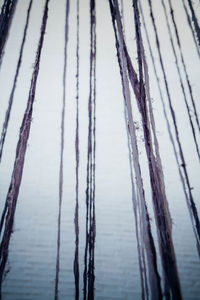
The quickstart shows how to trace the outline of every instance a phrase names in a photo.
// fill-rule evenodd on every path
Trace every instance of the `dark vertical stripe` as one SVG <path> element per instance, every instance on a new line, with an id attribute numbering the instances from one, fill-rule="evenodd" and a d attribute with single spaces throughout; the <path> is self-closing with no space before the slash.
<path id="1" fill-rule="evenodd" d="M 88 113 L 88 117 L 89 121 L 88 128 L 88 142 L 87 165 L 87 177 L 86 200 L 86 235 L 85 254 L 84 261 L 85 265 L 84 268 L 83 281 L 84 285 L 83 294 L 84 300 L 90 300 L 94 299 L 94 288 L 95 276 L 94 272 L 95 264 L 95 244 L 96 230 L 95 207 L 95 179 L 96 149 L 96 13 L 95 2 L 94 0 L 90 0 L 90 77 L 89 90 Z"/>
<path id="2" fill-rule="evenodd" d="M 160 81 L 156 67 L 155 62 L 153 55 L 153 52 L 149 37 L 147 28 L 143 13 L 142 7 L 140 4 L 140 8 L 142 19 L 142 21 L 145 33 L 148 46 L 155 76 L 159 92 L 161 103 L 162 103 L 164 116 L 167 124 L 167 128 L 172 146 L 173 148 L 175 158 L 177 165 L 178 170 L 184 193 L 189 210 L 190 215 L 193 228 L 194 229 L 196 238 L 197 238 L 197 235 L 193 216 L 190 207 L 189 203 L 190 203 L 187 189 L 184 177 L 183 170 L 179 162 L 178 154 L 177 153 L 175 141 L 172 132 L 171 128 L 167 114 L 166 107 L 163 95 L 161 88 Z M 199 247 L 197 243 L 197 248 L 199 253 Z"/>
<path id="3" fill-rule="evenodd" d="M 39 70 L 41 53 L 42 50 L 48 15 L 48 6 L 49 0 L 46 0 L 45 4 L 43 17 L 42 21 L 40 37 L 37 50 L 36 55 L 30 88 L 28 100 L 26 109 L 24 115 L 20 130 L 19 138 L 17 146 L 14 166 L 10 184 L 6 200 L 7 204 L 6 220 L 5 223 L 3 236 L 1 241 L 0 250 L 0 285 L 1 287 L 2 279 L 3 275 L 8 256 L 8 251 L 11 234 L 12 234 L 14 218 L 17 202 L 19 190 L 21 182 L 23 170 L 26 151 L 30 130 L 32 118 L 33 104 L 34 103 L 36 87 Z"/>
<path id="4" fill-rule="evenodd" d="M 77 0 L 77 30 L 76 35 L 77 39 L 76 46 L 76 64 L 77 62 L 76 69 L 76 133 L 75 144 L 76 166 L 76 188 L 75 195 L 76 193 L 75 214 L 74 220 L 75 226 L 75 246 L 74 267 L 75 289 L 75 300 L 79 300 L 79 8 L 80 10 L 79 0 Z"/>
<path id="5" fill-rule="evenodd" d="M 4 4 L 3 4 L 0 16 L 0 66 L 1 66 L 3 55 L 3 53 L 8 36 L 13 17 L 15 10 L 17 2 L 17 0 L 4 0 Z"/>
<path id="6" fill-rule="evenodd" d="M 163 76 L 166 91 L 170 110 L 174 126 L 175 134 L 178 147 L 179 151 L 180 158 L 186 185 L 188 190 L 188 196 L 189 194 L 188 201 L 189 201 L 188 206 L 191 213 L 193 217 L 195 223 L 197 236 L 198 237 L 197 244 L 199 250 L 200 248 L 200 224 L 198 214 L 195 203 L 193 199 L 190 182 L 188 174 L 185 160 L 182 147 L 179 136 L 179 133 L 176 120 L 175 112 L 173 107 L 171 98 L 168 85 L 167 80 L 166 74 L 161 53 L 159 40 L 157 32 L 157 30 L 153 13 L 151 0 L 148 0 L 149 4 L 150 12 L 150 14 L 155 35 L 158 54 L 159 56 L 160 64 Z"/>
<path id="7" fill-rule="evenodd" d="M 13 84 L 10 95 L 9 99 L 8 106 L 5 116 L 3 127 L 0 140 L 0 163 L 2 156 L 4 143 L 7 131 L 10 115 L 14 96 L 18 78 L 19 73 L 22 61 L 24 47 L 26 39 L 27 31 L 29 23 L 30 13 L 33 1 L 31 0 L 28 7 L 26 21 L 24 29 L 23 36 L 20 49 L 18 61 L 14 78 Z"/>
<path id="8" fill-rule="evenodd" d="M 68 34 L 68 30 L 69 4 L 69 0 L 66 0 L 65 16 L 65 20 L 64 51 L 64 58 L 63 79 L 63 101 L 62 105 L 61 122 L 61 138 L 60 155 L 60 159 L 59 180 L 59 197 L 58 218 L 58 222 L 57 243 L 57 248 L 56 267 L 55 288 L 55 290 L 54 299 L 57 300 L 58 298 L 59 273 L 60 269 L 60 248 L 61 226 L 61 217 L 62 211 L 63 189 L 63 169 L 64 151 L 64 147 L 65 125 L 65 118 L 66 96 L 66 83 L 67 61 L 67 54 Z"/>
<path id="9" fill-rule="evenodd" d="M 192 35 L 193 39 L 197 52 L 197 53 L 200 59 L 200 48 L 199 50 L 198 45 L 196 39 L 194 30 L 192 26 L 192 22 L 191 22 L 189 13 L 188 11 L 184 0 L 182 0 L 183 5 L 187 20 L 188 24 L 189 27 Z"/>
<path id="10" fill-rule="evenodd" d="M 137 47 L 138 58 L 139 76 L 139 86 L 137 92 L 135 89 L 136 98 L 138 106 L 140 112 L 142 117 L 143 129 L 145 141 L 145 145 L 147 156 L 149 163 L 149 169 L 150 175 L 155 217 L 156 221 L 159 240 L 160 249 L 167 290 L 171 291 L 173 297 L 177 299 L 181 299 L 181 295 L 180 286 L 176 264 L 176 260 L 172 238 L 171 227 L 171 219 L 168 208 L 168 205 L 165 193 L 164 188 L 160 174 L 162 170 L 158 168 L 155 156 L 154 156 L 148 117 L 146 102 L 146 93 L 144 84 L 143 73 L 143 62 L 141 53 L 141 40 L 140 25 L 139 12 L 138 7 L 137 0 L 133 0 L 133 4 L 135 20 L 136 39 Z M 132 71 L 132 75 L 130 72 L 131 68 L 130 67 L 129 73 L 134 80 L 134 75 Z M 168 253 L 166 253 L 166 246 L 168 250 Z M 170 273 L 173 273 L 173 278 Z"/>
<path id="11" fill-rule="evenodd" d="M 169 24 L 169 22 L 166 7 L 164 1 L 162 0 L 162 4 L 164 11 L 165 17 L 169 35 L 171 45 L 173 53 L 175 59 L 175 63 L 179 79 L 180 85 L 182 91 L 183 97 L 187 112 L 191 128 L 195 145 L 197 154 L 200 161 L 200 153 L 199 148 L 196 137 L 196 134 L 192 118 L 191 112 L 187 98 L 185 90 L 181 73 L 179 65 L 178 58 L 174 44 L 171 30 Z M 177 41 L 181 40 L 179 38 L 179 37 L 176 24 L 175 21 L 173 11 L 170 3 L 171 14 L 173 23 L 176 29 L 176 34 L 178 38 Z M 181 53 L 182 60 L 183 60 L 183 56 L 181 48 L 179 48 Z M 185 69 L 186 74 L 186 78 L 188 78 L 188 76 L 186 71 Z M 180 42 L 177 43 L 180 45 Z M 185 62 L 183 65 L 185 66 Z M 196 111 L 196 106 L 195 109 Z"/>
<path id="12" fill-rule="evenodd" d="M 144 196 L 143 184 L 141 174 L 140 166 L 138 158 L 138 150 L 136 142 L 135 130 L 131 130 L 131 123 L 134 129 L 134 124 L 132 119 L 131 110 L 129 110 L 127 105 L 128 99 L 127 91 L 128 87 L 126 85 L 127 78 L 126 74 L 124 74 L 122 65 L 123 65 L 122 59 L 122 55 L 120 55 L 120 49 L 117 31 L 116 25 L 114 4 L 110 1 L 109 1 L 112 19 L 113 26 L 116 42 L 116 48 L 121 77 L 123 94 L 125 103 L 125 121 L 127 130 L 129 150 L 130 151 L 130 165 L 132 164 L 131 160 L 133 160 L 136 176 L 136 182 L 140 197 L 139 201 L 145 201 Z M 141 217 L 141 213 L 140 215 L 136 208 L 141 206 L 135 201 L 137 200 L 134 196 L 134 190 L 133 179 L 132 181 L 132 197 L 133 201 L 135 218 L 136 228 L 136 234 L 138 249 L 139 268 L 140 272 L 141 286 L 141 295 L 142 299 L 145 299 L 145 295 L 148 293 L 148 289 L 146 279 L 146 271 L 144 257 L 142 254 L 143 241 L 141 239 L 141 229 L 138 225 L 137 219 L 138 219 L 137 215 L 139 214 L 139 218 Z M 132 178 L 132 166 L 131 167 L 131 180 Z M 133 147 L 133 135 L 135 143 Z M 132 157 L 134 152 L 134 157 Z M 140 219 L 139 224 L 141 224 Z"/>
<path id="13" fill-rule="evenodd" d="M 154 281 L 155 285 L 152 289 L 153 294 L 158 300 L 161 296 L 161 292 L 160 279 L 157 269 L 156 249 L 155 249 L 153 237 L 151 233 L 151 228 L 150 221 L 144 196 L 143 184 L 142 182 L 140 166 L 139 167 L 138 153 L 136 139 L 130 99 L 130 93 L 129 91 L 127 66 L 125 46 L 122 27 L 120 19 L 118 5 L 117 1 L 113 1 L 109 1 L 114 30 L 116 41 L 116 46 L 120 71 L 122 82 L 123 93 L 125 102 L 125 109 L 127 112 L 127 117 L 125 116 L 125 120 L 127 119 L 128 122 L 127 127 L 130 135 L 133 157 L 134 168 L 135 170 L 137 187 L 140 187 L 138 191 L 140 196 L 139 201 L 137 205 L 142 210 L 139 213 L 140 220 L 139 223 L 142 224 L 140 230 L 140 243 L 144 244 L 148 263 L 150 282 Z M 148 286 L 146 280 L 146 270 L 143 249 L 143 245 L 141 249 L 138 246 L 138 254 L 142 256 L 141 261 L 139 258 L 140 273 L 141 277 L 142 299 L 148 299 L 149 297 Z M 135 211 L 135 215 L 137 219 L 137 214 Z M 115 26 L 115 22 L 117 23 Z"/>
<path id="14" fill-rule="evenodd" d="M 170 8 L 171 17 L 175 32 L 176 39 L 178 46 L 181 58 L 181 60 L 185 74 L 186 79 L 188 88 L 189 89 L 190 97 L 192 104 L 196 121 L 198 127 L 199 133 L 200 131 L 200 125 L 198 115 L 196 108 L 195 102 L 194 100 L 192 88 L 189 77 L 186 66 L 185 61 L 183 55 L 182 47 L 181 44 L 179 36 L 178 30 L 175 19 L 174 14 L 174 12 L 172 6 L 171 0 L 168 0 Z"/>
<path id="15" fill-rule="evenodd" d="M 194 28 L 196 32 L 196 35 L 199 46 L 200 48 L 200 29 L 196 15 L 193 7 L 192 2 L 191 0 L 188 0 L 188 4 L 191 12 L 193 24 L 194 24 Z"/>

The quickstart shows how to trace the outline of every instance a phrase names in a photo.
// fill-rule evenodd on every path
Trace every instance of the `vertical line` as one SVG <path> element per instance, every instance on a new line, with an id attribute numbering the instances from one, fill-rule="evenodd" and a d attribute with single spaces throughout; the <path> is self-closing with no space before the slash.
<path id="1" fill-rule="evenodd" d="M 58 222 L 57 243 L 57 248 L 56 267 L 55 288 L 55 290 L 54 299 L 57 300 L 58 298 L 59 273 L 60 269 L 60 249 L 61 227 L 61 219 L 62 211 L 63 189 L 63 170 L 64 148 L 65 126 L 65 117 L 66 95 L 66 82 L 67 60 L 67 56 L 68 34 L 68 27 L 69 11 L 69 7 L 70 1 L 66 0 L 65 17 L 65 26 L 64 47 L 64 57 L 63 78 L 63 101 L 62 105 L 61 122 L 61 140 L 60 155 L 60 159 L 59 180 L 59 201 L 58 218 Z"/>
<path id="2" fill-rule="evenodd" d="M 4 143 L 6 135 L 12 107 L 13 101 L 14 96 L 18 78 L 19 73 L 22 61 L 23 54 L 27 31 L 29 23 L 30 13 L 32 5 L 33 0 L 31 0 L 28 7 L 26 20 L 24 29 L 23 36 L 20 49 L 18 61 L 14 78 L 13 84 L 10 95 L 9 99 L 8 106 L 5 116 L 2 130 L 1 134 L 0 143 L 0 163 L 1 161 L 3 151 Z"/>
<path id="3" fill-rule="evenodd" d="M 197 43 L 193 27 L 192 26 L 189 14 L 184 0 L 182 0 L 182 2 L 185 12 L 189 28 L 190 28 L 193 39 L 197 52 L 197 53 L 200 59 L 200 50 Z"/>
<path id="4" fill-rule="evenodd" d="M 126 49 L 125 40 L 123 36 L 123 33 L 118 6 L 118 2 L 116 0 L 114 5 L 111 0 L 109 1 L 112 19 L 116 42 L 116 46 L 119 65 L 122 82 L 123 93 L 125 102 L 125 120 L 129 120 L 127 126 L 129 132 L 131 143 L 133 159 L 134 167 L 136 176 L 136 180 L 138 191 L 139 199 L 138 206 L 141 212 L 139 210 L 140 223 L 139 223 L 141 227 L 140 230 L 142 245 L 141 251 L 138 251 L 140 256 L 142 253 L 142 260 L 139 260 L 141 280 L 142 294 L 142 299 L 148 299 L 149 295 L 148 286 L 146 280 L 146 274 L 143 244 L 145 248 L 148 264 L 149 271 L 150 281 L 153 279 L 156 284 L 153 288 L 152 293 L 156 295 L 156 299 L 160 299 L 161 295 L 160 278 L 157 270 L 157 266 L 156 249 L 155 249 L 153 237 L 151 233 L 151 226 L 146 204 L 145 202 L 143 186 L 139 161 L 137 145 L 134 122 L 133 121 L 129 85 L 127 74 L 128 74 L 127 69 L 130 62 L 128 59 L 128 54 Z M 137 77 L 134 83 L 138 86 L 137 81 L 138 83 Z M 117 23 L 118 33 L 115 25 L 115 21 Z"/>
<path id="5" fill-rule="evenodd" d="M 4 0 L 4 4 L 3 4 L 0 16 L 0 67 L 2 62 L 3 56 L 4 53 L 3 53 L 7 40 L 9 33 L 10 28 L 14 14 L 17 3 L 18 0 Z"/>
<path id="6" fill-rule="evenodd" d="M 171 45 L 175 60 L 175 63 L 177 71 L 179 78 L 180 85 L 182 92 L 184 100 L 184 102 L 186 107 L 189 120 L 192 132 L 195 145 L 197 154 L 200 161 L 200 153 L 198 145 L 196 138 L 196 134 L 194 126 L 192 119 L 191 113 L 187 98 L 183 82 L 178 61 L 178 59 L 175 48 L 172 36 L 172 33 L 169 24 L 166 7 L 164 1 L 162 0 L 162 4 L 165 16 L 166 22 L 170 40 Z M 173 13 L 171 5 L 171 2 L 170 4 L 171 14 L 173 23 L 176 29 L 176 33 L 178 38 L 177 43 L 179 39 L 179 38 L 177 29 Z M 184 62 L 183 59 L 182 51 L 179 47 L 179 49 L 181 53 L 182 62 Z M 186 78 L 188 78 L 187 72 L 186 74 Z M 185 62 L 184 65 L 185 67 Z"/>
<path id="7" fill-rule="evenodd" d="M 12 233 L 15 213 L 19 191 L 23 172 L 25 157 L 32 119 L 33 105 L 35 99 L 35 95 L 37 80 L 39 72 L 40 61 L 43 44 L 46 27 L 48 15 L 48 6 L 49 0 L 46 0 L 43 15 L 39 41 L 32 76 L 27 105 L 24 115 L 20 130 L 19 138 L 17 146 L 15 159 L 13 171 L 9 188 L 6 200 L 7 204 L 7 210 L 4 231 L 0 246 L 0 289 L 1 289 L 2 279 L 4 271 L 8 256 L 8 251 L 10 239 Z M 0 300 L 1 298 L 1 291 L 0 292 Z"/>
<path id="8" fill-rule="evenodd" d="M 183 169 L 183 173 L 185 178 L 185 183 L 186 181 L 188 195 L 187 200 L 189 201 L 188 206 L 190 210 L 191 211 L 195 222 L 197 237 L 197 246 L 199 250 L 200 248 L 200 224 L 198 214 L 196 207 L 191 190 L 191 187 L 189 178 L 187 170 L 186 164 L 182 147 L 179 136 L 179 133 L 176 120 L 175 112 L 172 103 L 168 85 L 167 80 L 166 74 L 164 66 L 161 52 L 160 47 L 155 20 L 153 15 L 152 4 L 151 0 L 148 0 L 149 4 L 150 12 L 150 14 L 155 35 L 158 54 L 159 56 L 160 64 L 163 76 L 166 91 L 170 110 L 174 126 L 175 134 L 180 156 L 181 161 L 181 165 Z"/>
<path id="9" fill-rule="evenodd" d="M 191 12 L 192 18 L 193 24 L 194 22 L 194 27 L 196 32 L 197 40 L 200 48 L 200 29 L 196 15 L 193 7 L 192 2 L 191 0 L 188 0 L 188 4 Z"/>
<path id="10" fill-rule="evenodd" d="M 80 9 L 79 4 L 79 0 L 77 0 L 77 29 L 76 36 L 77 34 L 76 55 L 76 64 L 77 62 L 76 69 L 76 134 L 75 143 L 76 165 L 76 195 L 75 214 L 74 220 L 75 226 L 75 246 L 74 267 L 75 289 L 75 299 L 78 300 L 79 298 L 79 11 Z"/>
<path id="11" fill-rule="evenodd" d="M 195 103 L 193 95 L 192 88 L 189 77 L 186 66 L 185 61 L 183 55 L 182 48 L 179 36 L 178 30 L 174 16 L 174 14 L 172 6 L 171 0 L 168 0 L 170 8 L 170 12 L 172 20 L 172 21 L 174 28 L 176 39 L 178 46 L 181 58 L 181 60 L 185 74 L 186 79 L 190 96 L 192 104 L 194 111 L 194 113 L 197 125 L 199 131 L 200 133 L 200 125 L 197 112 Z"/>
<path id="12" fill-rule="evenodd" d="M 96 143 L 96 19 L 95 0 L 90 0 L 90 72 L 89 89 L 88 112 L 88 117 L 89 121 L 88 128 L 88 142 L 87 165 L 87 177 L 86 200 L 86 235 L 85 254 L 84 261 L 85 265 L 83 277 L 84 277 L 84 287 L 83 292 L 84 300 L 94 300 L 94 283 L 95 279 L 94 270 L 95 259 L 94 255 L 95 251 L 96 224 L 95 213 L 95 185 Z"/>

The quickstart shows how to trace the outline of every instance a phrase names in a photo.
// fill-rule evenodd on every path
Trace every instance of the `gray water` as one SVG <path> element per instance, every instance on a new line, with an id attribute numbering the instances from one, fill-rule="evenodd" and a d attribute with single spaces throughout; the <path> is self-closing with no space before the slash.
<path id="1" fill-rule="evenodd" d="M 37 300 L 54 299 L 57 241 L 58 195 L 61 109 L 62 98 L 63 42 L 64 12 L 64 1 L 51 0 L 49 11 L 49 19 L 46 33 L 36 94 L 36 98 L 22 181 L 16 210 L 14 228 L 9 249 L 9 256 L 2 288 L 2 300 Z M 108 5 L 107 1 L 97 2 L 97 140 L 96 183 L 96 232 L 95 255 L 95 299 L 141 299 L 140 281 L 133 209 L 131 197 L 131 188 L 126 131 L 125 127 L 120 78 Z M 184 299 L 200 299 L 200 266 L 191 224 L 166 127 L 151 65 L 149 63 L 153 103 L 165 179 L 167 196 L 173 223 L 173 236 L 182 292 Z M 61 227 L 61 247 L 59 291 L 59 299 L 74 299 L 75 291 L 73 269 L 75 242 L 74 222 L 75 198 L 75 55 L 76 10 L 72 2 L 69 22 L 70 26 L 68 56 L 66 122 L 64 160 L 64 184 Z M 34 2 L 29 31 L 22 67 L 18 83 L 0 170 L 0 209 L 2 210 L 8 189 L 14 161 L 19 129 L 27 99 L 35 51 L 37 44 L 44 0 Z M 87 149 L 87 109 L 89 78 L 89 19 L 88 3 L 81 3 L 80 28 L 80 167 L 79 210 L 79 233 L 80 299 L 82 299 L 85 241 L 85 219 L 86 209 L 85 204 Z M 170 50 L 163 52 L 166 60 L 166 66 L 169 76 L 169 83 L 173 96 L 180 132 L 197 207 L 200 214 L 199 198 L 200 194 L 199 179 L 200 173 L 199 166 L 180 92 L 177 87 L 177 77 L 174 70 L 174 62 Z M 0 74 L 1 104 L 0 121 L 2 125 L 9 93 L 16 65 L 25 16 L 28 2 L 21 0 L 18 5 L 8 41 Z M 185 26 L 183 38 L 185 53 L 196 97 L 200 94 L 198 61 L 190 39 L 189 30 Z M 143 173 L 146 197 L 152 221 L 153 232 L 156 240 L 156 230 L 154 220 L 143 137 L 140 128 L 138 131 L 140 157 Z M 136 57 L 130 5 L 125 0 L 127 43 L 132 51 L 132 58 Z M 163 50 L 169 49 L 169 44 L 165 38 L 165 27 L 161 35 Z M 140 127 L 140 119 L 133 104 L 133 114 Z M 183 12 L 176 3 L 179 12 L 178 19 L 182 20 Z"/>

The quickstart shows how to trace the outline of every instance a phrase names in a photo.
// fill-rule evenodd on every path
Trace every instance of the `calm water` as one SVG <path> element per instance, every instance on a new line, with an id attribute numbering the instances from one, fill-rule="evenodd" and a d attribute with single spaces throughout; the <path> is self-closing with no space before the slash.
<path id="1" fill-rule="evenodd" d="M 54 0 L 50 2 L 49 18 L 38 81 L 32 124 L 21 186 L 16 210 L 14 228 L 9 249 L 9 256 L 2 288 L 2 300 L 49 300 L 54 299 L 56 265 L 59 169 L 61 109 L 62 100 L 63 38 L 64 14 L 64 0 L 58 3 Z M 96 232 L 95 255 L 95 299 L 141 299 L 140 282 L 134 218 L 131 196 L 131 189 L 127 142 L 119 72 L 107 1 L 98 2 L 97 25 L 97 43 L 98 47 L 97 64 L 97 150 L 96 173 Z M 153 102 L 165 178 L 167 195 L 173 222 L 173 236 L 183 298 L 192 300 L 200 299 L 200 266 L 191 224 L 167 132 L 162 110 L 151 67 L 149 63 Z M 74 217 L 75 205 L 75 66 L 75 51 L 76 13 L 74 4 L 71 4 L 70 31 L 68 54 L 68 80 L 65 135 L 64 166 L 64 184 L 61 227 L 61 243 L 59 299 L 74 299 L 75 291 L 73 269 L 75 246 Z M 11 177 L 19 129 L 26 103 L 40 26 L 41 8 L 44 2 L 41 0 L 34 3 L 23 63 L 18 83 L 2 161 L 0 168 L 0 210 L 3 207 Z M 81 3 L 80 52 L 80 174 L 79 198 L 79 239 L 80 299 L 82 299 L 85 243 L 85 207 L 87 140 L 88 121 L 87 116 L 89 57 L 89 39 L 88 6 Z M 165 51 L 164 55 L 167 62 L 166 67 L 169 75 L 169 82 L 175 105 L 180 132 L 197 207 L 200 214 L 199 198 L 200 194 L 199 180 L 200 172 L 182 99 L 177 87 L 173 56 Z M 24 14 L 28 2 L 21 0 L 18 5 L 0 74 L 0 88 L 2 92 L 0 119 L 2 124 L 16 63 L 24 22 Z M 156 230 L 154 221 L 146 160 L 142 132 L 138 129 L 139 148 L 147 202 L 151 216 L 153 232 L 156 240 Z M 196 54 L 193 48 L 189 48 L 190 43 L 189 32 L 185 28 L 185 50 L 186 58 L 190 59 L 189 69 L 196 97 L 200 92 Z M 134 41 L 131 32 L 127 29 L 127 42 L 131 48 Z M 128 19 L 131 10 L 126 5 L 127 27 L 131 29 L 132 23 Z M 135 120 L 141 125 L 139 117 L 133 106 Z M 163 48 L 169 47 L 165 39 L 161 37 Z M 131 56 L 136 57 L 136 52 Z"/>

